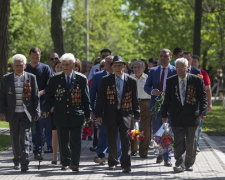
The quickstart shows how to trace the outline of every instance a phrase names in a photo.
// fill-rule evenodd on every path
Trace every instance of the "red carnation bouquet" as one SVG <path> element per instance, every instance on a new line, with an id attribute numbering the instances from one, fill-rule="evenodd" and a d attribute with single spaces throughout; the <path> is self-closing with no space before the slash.
<path id="1" fill-rule="evenodd" d="M 89 122 L 85 121 L 83 126 L 82 133 L 82 138 L 87 138 L 88 136 L 92 136 L 93 132 L 92 134 L 93 128 L 93 121 L 87 121 Z"/>
<path id="2" fill-rule="evenodd" d="M 134 127 L 134 129 L 129 131 L 128 134 L 131 138 L 133 140 L 137 140 L 142 141 L 143 140 L 145 136 L 144 137 L 144 133 L 142 130 L 140 133 L 139 126 L 138 122 L 135 122 Z"/>
<path id="3" fill-rule="evenodd" d="M 155 134 L 153 138 L 155 142 L 159 145 L 160 148 L 168 152 L 170 150 L 173 148 L 173 133 L 168 123 L 163 123 L 163 124 L 160 128 Z"/>

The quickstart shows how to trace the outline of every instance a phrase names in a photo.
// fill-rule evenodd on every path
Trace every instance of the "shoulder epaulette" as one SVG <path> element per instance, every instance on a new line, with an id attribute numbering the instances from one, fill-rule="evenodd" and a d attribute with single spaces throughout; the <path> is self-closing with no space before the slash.
<path id="1" fill-rule="evenodd" d="M 76 72 L 74 73 L 83 77 L 83 78 L 87 78 L 85 75 L 79 72 L 74 71 Z"/>

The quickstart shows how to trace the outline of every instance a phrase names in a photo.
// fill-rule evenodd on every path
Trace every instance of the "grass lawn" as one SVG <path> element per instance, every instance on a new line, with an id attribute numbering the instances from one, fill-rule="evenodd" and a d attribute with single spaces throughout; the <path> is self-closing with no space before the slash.
<path id="1" fill-rule="evenodd" d="M 9 123 L 5 121 L 0 121 L 0 128 L 9 128 Z"/>
<path id="2" fill-rule="evenodd" d="M 0 152 L 5 150 L 11 146 L 10 136 L 8 135 L 0 135 Z"/>
<path id="3" fill-rule="evenodd" d="M 222 106 L 222 101 L 216 101 L 213 105 L 213 110 L 207 114 L 207 118 L 204 120 L 203 125 L 203 132 L 204 132 L 211 136 L 225 136 L 225 110 Z"/>

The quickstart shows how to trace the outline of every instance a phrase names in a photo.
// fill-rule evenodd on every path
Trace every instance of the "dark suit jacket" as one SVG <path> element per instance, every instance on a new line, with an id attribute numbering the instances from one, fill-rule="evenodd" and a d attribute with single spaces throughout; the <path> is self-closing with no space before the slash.
<path id="1" fill-rule="evenodd" d="M 151 95 L 151 91 L 154 89 L 159 89 L 160 85 L 160 79 L 161 75 L 160 74 L 161 70 L 161 66 L 159 64 L 159 66 L 151 68 L 150 71 L 150 72 L 146 81 L 144 88 L 145 92 L 149 94 L 150 95 Z M 174 66 L 170 65 L 169 65 L 168 69 L 168 73 L 167 78 L 171 76 L 176 74 L 176 68 Z M 149 110 L 154 106 L 155 102 L 155 100 L 156 96 L 152 95 L 151 97 Z"/>
<path id="2" fill-rule="evenodd" d="M 110 75 L 102 77 L 102 81 L 96 105 L 96 117 L 102 117 L 103 110 L 104 108 L 104 113 L 103 118 L 106 125 L 110 126 L 114 126 L 116 122 L 117 102 L 117 97 L 115 81 L 115 73 Z M 134 119 L 139 119 L 140 117 L 140 110 L 138 101 L 137 96 L 137 87 L 136 80 L 130 76 L 126 74 L 125 75 L 124 84 L 121 103 L 121 111 L 124 122 L 127 128 L 130 128 L 132 113 L 134 114 Z"/>
<path id="3" fill-rule="evenodd" d="M 87 78 L 83 74 L 73 71 L 71 81 L 70 89 L 68 89 L 66 84 L 65 75 L 63 72 L 57 73 L 53 76 L 50 79 L 46 89 L 47 101 L 44 108 L 48 112 L 53 105 L 54 107 L 53 117 L 56 126 L 65 127 L 82 126 L 85 118 L 89 118 L 91 110 L 90 105 L 89 92 L 87 84 Z"/>
<path id="4" fill-rule="evenodd" d="M 92 79 L 92 81 L 90 87 L 90 96 L 91 106 L 92 110 L 94 110 L 94 106 L 96 99 L 96 95 L 98 94 L 102 80 L 102 77 L 106 75 L 107 75 L 107 73 L 105 69 L 104 71 L 100 71 L 95 73 Z"/>
<path id="5" fill-rule="evenodd" d="M 200 69 L 194 68 L 196 67 L 191 66 L 190 74 L 191 72 L 191 74 L 195 74 L 196 75 L 201 74 L 201 73 Z"/>
<path id="6" fill-rule="evenodd" d="M 204 114 L 202 115 L 206 115 L 207 103 L 206 93 L 205 90 L 203 80 L 199 77 L 195 75 L 188 73 L 187 76 L 187 83 L 186 96 L 184 106 L 182 106 L 181 101 L 179 90 L 179 86 L 178 75 L 173 76 L 167 79 L 167 85 L 165 94 L 165 98 L 164 102 L 162 106 L 162 117 L 168 117 L 168 112 L 170 108 L 171 124 L 172 126 L 181 127 L 191 127 L 198 126 L 200 121 L 199 115 Z"/>
<path id="7" fill-rule="evenodd" d="M 10 122 L 11 121 L 12 121 L 16 105 L 16 97 L 15 90 L 14 77 L 14 73 L 12 73 L 4 75 L 1 83 L 0 94 L 0 114 L 5 113 L 6 121 Z M 23 92 L 23 104 L 24 110 L 29 120 L 31 121 L 33 120 L 35 116 L 39 115 L 40 117 L 40 103 L 38 95 L 38 91 L 39 92 L 36 80 L 36 76 L 30 73 L 24 72 L 24 78 L 25 76 L 24 82 L 24 86 L 25 88 L 25 83 L 28 83 L 32 90 L 31 93 L 30 98 L 25 98 L 25 94 L 27 93 Z"/>

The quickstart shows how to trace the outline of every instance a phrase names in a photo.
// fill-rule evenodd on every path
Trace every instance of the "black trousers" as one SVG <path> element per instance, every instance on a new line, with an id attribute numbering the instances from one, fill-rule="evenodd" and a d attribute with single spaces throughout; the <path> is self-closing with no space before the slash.
<path id="1" fill-rule="evenodd" d="M 178 166 L 183 165 L 187 168 L 191 167 L 194 163 L 196 158 L 197 140 L 197 132 L 198 126 L 194 127 L 172 127 L 172 128 L 174 135 L 174 156 L 176 160 L 176 161 L 175 165 Z"/>
<path id="2" fill-rule="evenodd" d="M 21 166 L 27 166 L 29 163 L 28 159 L 29 149 L 29 135 L 30 131 L 31 123 L 27 116 L 25 112 L 21 112 L 23 113 L 14 113 L 13 119 L 10 123 L 9 121 L 10 129 L 10 133 L 12 146 L 14 158 L 13 159 L 14 164 L 19 164 L 21 161 Z"/>
<path id="3" fill-rule="evenodd" d="M 64 127 L 56 126 L 58 135 L 59 146 L 61 161 L 62 165 L 65 166 L 74 165 L 79 166 L 80 157 L 81 149 L 81 126 L 69 127 Z"/>
<path id="4" fill-rule="evenodd" d="M 109 151 L 108 164 L 109 166 L 113 166 L 118 164 L 118 160 L 117 145 L 118 131 L 118 127 L 119 129 L 121 142 L 122 154 L 120 161 L 121 163 L 121 167 L 123 168 L 127 168 L 131 167 L 130 152 L 130 143 L 128 135 L 129 128 L 126 127 L 123 120 L 122 115 L 120 110 L 118 110 L 116 114 L 115 124 L 114 125 L 110 124 L 111 125 L 106 124 L 107 135 L 108 145 L 108 153 Z"/>

